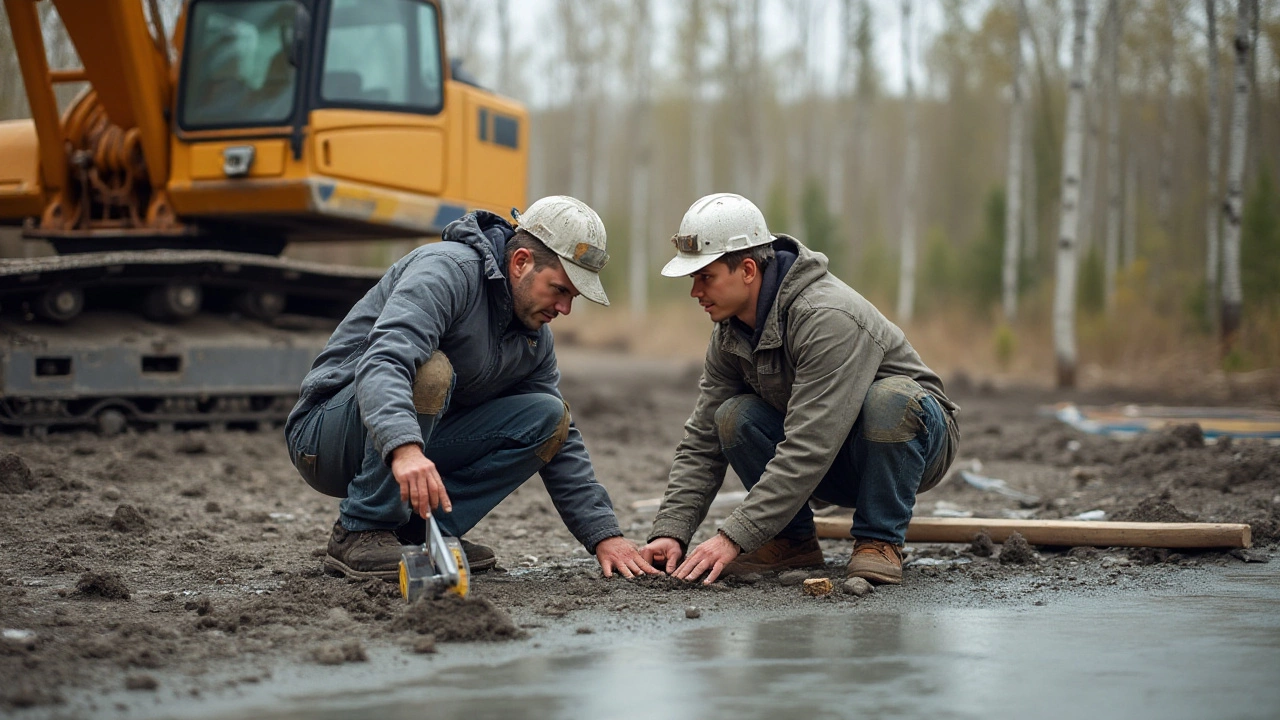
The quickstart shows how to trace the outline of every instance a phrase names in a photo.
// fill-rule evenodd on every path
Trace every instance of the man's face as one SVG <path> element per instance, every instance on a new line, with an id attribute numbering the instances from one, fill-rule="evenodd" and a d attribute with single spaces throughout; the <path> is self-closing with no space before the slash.
<path id="1" fill-rule="evenodd" d="M 747 260 L 740 264 L 736 270 L 730 271 L 726 263 L 718 260 L 689 275 L 693 280 L 691 296 L 696 299 L 714 322 L 721 322 L 731 317 L 744 315 L 751 304 L 751 286 L 746 277 L 747 263 L 752 261 Z"/>
<path id="2" fill-rule="evenodd" d="M 509 273 L 513 297 L 514 313 L 523 325 L 531 330 L 536 330 L 560 315 L 568 315 L 571 311 L 572 300 L 579 294 L 560 265 L 545 266 L 540 270 L 535 270 L 532 255 L 522 247 L 513 254 Z"/>

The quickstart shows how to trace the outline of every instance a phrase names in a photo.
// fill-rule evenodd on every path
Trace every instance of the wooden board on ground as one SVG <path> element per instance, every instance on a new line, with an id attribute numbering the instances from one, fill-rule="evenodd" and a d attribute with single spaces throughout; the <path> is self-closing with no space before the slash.
<path id="1" fill-rule="evenodd" d="M 910 542 L 967 543 L 984 530 L 995 543 L 1002 543 L 1015 531 L 1033 545 L 1116 547 L 1194 548 L 1247 548 L 1251 546 L 1250 526 L 1243 524 L 1207 523 L 1172 523 L 1048 520 L 1019 520 L 988 518 L 915 518 L 910 523 L 906 538 Z M 850 538 L 851 516 L 814 518 L 820 538 Z"/>

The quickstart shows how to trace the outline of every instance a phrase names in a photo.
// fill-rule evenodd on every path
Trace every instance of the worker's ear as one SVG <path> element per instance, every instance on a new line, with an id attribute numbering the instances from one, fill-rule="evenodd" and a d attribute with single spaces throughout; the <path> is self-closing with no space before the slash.
<path id="1" fill-rule="evenodd" d="M 533 268 L 533 259 L 532 252 L 527 248 L 518 248 L 513 252 L 509 262 L 508 274 L 513 281 L 518 281 L 528 272 Z"/>
<path id="2" fill-rule="evenodd" d="M 740 265 L 744 283 L 749 285 L 757 279 L 759 275 L 759 268 L 755 260 L 749 257 L 743 259 Z"/>

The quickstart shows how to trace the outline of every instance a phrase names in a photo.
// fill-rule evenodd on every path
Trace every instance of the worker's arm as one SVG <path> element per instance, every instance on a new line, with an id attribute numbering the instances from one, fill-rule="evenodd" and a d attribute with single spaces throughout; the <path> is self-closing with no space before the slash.
<path id="1" fill-rule="evenodd" d="M 792 306 L 787 342 L 795 361 L 795 376 L 784 420 L 784 440 L 776 446 L 775 455 L 766 466 L 760 481 L 752 487 L 743 503 L 730 514 L 720 530 L 746 553 L 754 550 L 773 537 L 794 517 L 825 475 L 852 428 L 885 353 L 879 344 L 853 317 L 839 309 Z"/>
<path id="2" fill-rule="evenodd" d="M 708 512 L 712 500 L 723 483 L 727 462 L 720 448 L 719 435 L 714 422 L 715 414 L 723 402 L 746 390 L 744 378 L 732 358 L 719 348 L 721 325 L 712 334 L 699 384 L 699 395 L 693 411 L 684 428 L 684 436 L 677 448 L 664 498 L 648 538 L 651 543 L 659 538 L 674 538 L 684 549 Z M 642 553 L 653 549 L 648 544 Z"/>
<path id="3" fill-rule="evenodd" d="M 365 341 L 368 349 L 358 358 L 355 373 L 356 392 L 362 418 L 377 452 L 390 466 L 392 451 L 406 444 L 415 444 L 420 450 L 425 444 L 412 398 L 412 386 L 417 370 L 437 348 L 441 336 L 465 311 L 470 298 L 477 291 L 478 273 L 466 271 L 454 257 L 434 254 L 406 264 L 390 290 L 382 309 Z"/>
<path id="4" fill-rule="evenodd" d="M 598 544 L 605 539 L 622 535 L 611 501 L 605 488 L 599 483 L 580 431 L 571 418 L 567 435 L 559 450 L 539 471 L 544 484 L 562 520 L 573 535 L 589 552 L 596 553 Z M 560 375 L 554 351 L 554 342 L 550 332 L 546 330 L 540 343 L 543 355 L 536 370 L 511 390 L 511 394 L 543 393 L 563 399 L 559 389 Z"/>

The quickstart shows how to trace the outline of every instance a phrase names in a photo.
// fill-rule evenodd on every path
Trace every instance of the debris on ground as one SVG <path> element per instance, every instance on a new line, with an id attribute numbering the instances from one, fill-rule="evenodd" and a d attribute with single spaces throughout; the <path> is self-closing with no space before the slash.
<path id="1" fill-rule="evenodd" d="M 1002 564 L 1035 564 L 1037 555 L 1032 547 L 1020 533 L 1012 532 L 1002 545 L 998 560 Z"/>
<path id="2" fill-rule="evenodd" d="M 401 632 L 407 631 L 422 634 L 434 634 L 436 642 L 481 641 L 497 641 L 523 638 L 526 634 L 514 624 L 509 615 L 485 598 L 463 598 L 453 594 L 446 594 L 439 598 L 421 598 L 403 609 L 393 620 L 390 627 L 392 631 Z"/>
<path id="3" fill-rule="evenodd" d="M 842 585 L 842 589 L 844 593 L 860 597 L 866 596 L 874 591 L 874 587 L 870 582 L 863 578 L 859 577 L 854 577 L 846 580 Z"/>

